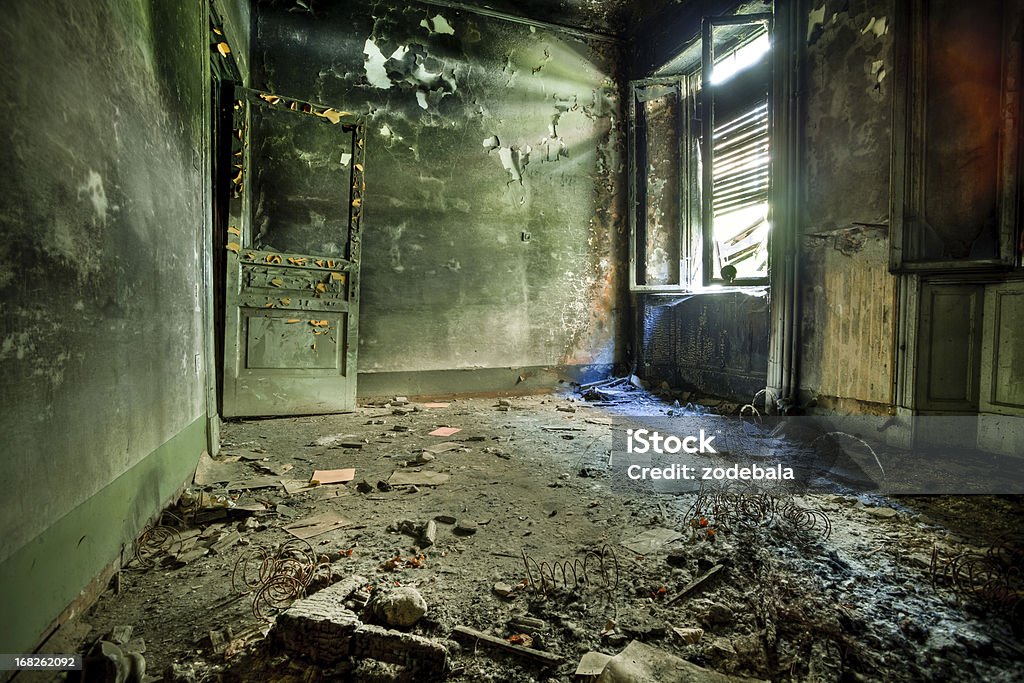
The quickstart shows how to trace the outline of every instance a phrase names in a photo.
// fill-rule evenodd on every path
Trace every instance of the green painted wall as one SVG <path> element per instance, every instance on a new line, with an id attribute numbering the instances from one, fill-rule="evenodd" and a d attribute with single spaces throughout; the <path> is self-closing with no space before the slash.
<path id="1" fill-rule="evenodd" d="M 628 304 L 621 265 L 626 255 L 624 144 L 618 44 L 417 3 L 353 2 L 318 6 L 314 15 L 261 5 L 253 39 L 253 87 L 335 106 L 368 117 L 359 344 L 360 394 L 392 386 L 389 378 L 423 374 L 409 381 L 427 392 L 458 390 L 464 371 L 475 371 L 474 390 L 497 372 L 554 368 L 568 375 L 582 368 L 606 368 L 624 360 Z M 317 207 L 310 206 L 310 221 L 317 221 Z M 500 380 L 490 390 L 509 388 Z"/>
<path id="2" fill-rule="evenodd" d="M 0 609 L 4 621 L 0 649 L 13 653 L 31 647 L 40 630 L 119 550 L 184 478 L 202 446 L 202 417 L 206 413 L 202 300 L 202 247 L 206 232 L 207 18 L 205 3 L 156 0 L 10 0 L 0 14 L 0 122 L 6 141 L 0 179 L 5 198 L 0 214 L 0 396 L 1 470 L 4 476 L 0 521 Z"/>
<path id="3" fill-rule="evenodd" d="M 203 416 L 114 481 L 59 520 L 0 564 L 0 614 L 6 615 L 0 622 L 0 648 L 9 653 L 30 652 L 45 629 L 95 576 L 125 551 L 125 558 L 130 557 L 134 540 L 155 511 L 161 509 L 192 474 L 199 453 L 206 447 L 206 420 Z"/>

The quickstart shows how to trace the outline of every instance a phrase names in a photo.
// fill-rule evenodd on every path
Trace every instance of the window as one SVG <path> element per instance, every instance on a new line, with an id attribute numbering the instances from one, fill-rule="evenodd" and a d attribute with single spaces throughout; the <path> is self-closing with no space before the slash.
<path id="1" fill-rule="evenodd" d="M 769 204 L 770 172 L 771 21 L 767 15 L 745 15 L 705 21 L 702 36 L 661 71 L 670 73 L 631 83 L 630 109 L 631 155 L 631 285 L 634 290 L 693 290 L 716 285 L 765 285 L 768 281 L 768 241 L 771 229 Z"/>

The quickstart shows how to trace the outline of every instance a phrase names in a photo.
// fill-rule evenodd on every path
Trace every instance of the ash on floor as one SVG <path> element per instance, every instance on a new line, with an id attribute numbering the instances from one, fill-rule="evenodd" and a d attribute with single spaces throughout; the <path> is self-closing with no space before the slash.
<path id="1" fill-rule="evenodd" d="M 664 495 L 614 475 L 608 467 L 611 419 L 624 412 L 666 413 L 680 409 L 650 396 L 596 406 L 570 394 L 498 399 L 471 398 L 429 403 L 401 399 L 361 407 L 352 414 L 242 421 L 224 424 L 222 448 L 197 479 L 221 483 L 190 487 L 148 536 L 111 590 L 80 620 L 91 629 L 80 645 L 94 657 L 122 657 L 129 667 L 134 652 L 145 662 L 138 679 L 176 681 L 455 680 L 478 681 L 566 681 L 580 679 L 605 681 L 656 680 L 899 681 L 954 679 L 1013 681 L 1024 679 L 1021 644 L 1013 632 L 1019 588 L 1019 557 L 1010 546 L 988 552 L 1006 530 L 992 524 L 985 510 L 995 503 L 1020 516 L 1019 500 L 982 498 L 885 498 L 836 492 L 798 497 L 698 500 L 696 494 Z M 989 585 L 969 582 L 993 555 L 1018 573 L 999 585 L 989 564 Z M 346 483 L 309 485 L 318 470 L 322 479 L 351 479 Z"/>

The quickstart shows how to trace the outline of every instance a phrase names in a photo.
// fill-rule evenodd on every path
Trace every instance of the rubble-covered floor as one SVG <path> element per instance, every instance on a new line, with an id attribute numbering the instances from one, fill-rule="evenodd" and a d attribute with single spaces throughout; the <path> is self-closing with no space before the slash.
<path id="1" fill-rule="evenodd" d="M 827 521 L 806 529 L 779 516 L 756 523 L 719 525 L 712 537 L 691 509 L 695 496 L 658 494 L 607 472 L 611 416 L 621 411 L 667 412 L 671 407 L 647 395 L 619 405 L 595 406 L 568 394 L 502 399 L 452 399 L 446 408 L 422 404 L 362 406 L 353 414 L 241 421 L 224 424 L 223 447 L 214 464 L 288 483 L 291 495 L 281 486 L 238 491 L 238 483 L 189 489 L 184 506 L 168 510 L 187 522 L 142 563 L 135 559 L 83 620 L 84 648 L 119 627 L 124 651 L 143 649 L 148 675 L 158 677 L 173 663 L 179 681 L 438 680 L 442 677 L 368 659 L 351 659 L 324 668 L 275 647 L 267 636 L 276 603 L 289 604 L 288 588 L 241 595 L 239 561 L 249 561 L 248 581 L 259 590 L 255 560 L 296 539 L 281 528 L 324 512 L 339 514 L 338 528 L 307 539 L 321 566 L 306 592 L 358 575 L 367 579 L 347 605 L 359 613 L 370 589 L 378 596 L 397 587 L 414 587 L 426 602 L 426 614 L 408 631 L 450 649 L 450 681 L 572 681 L 581 655 L 594 650 L 614 656 L 635 639 L 723 675 L 769 680 L 857 681 L 966 680 L 1013 681 L 1024 679 L 1024 646 L 1011 629 L 1013 596 L 990 590 L 981 598 L 956 593 L 943 577 L 933 586 L 933 548 L 942 564 L 972 549 L 980 553 L 1020 526 L 1020 501 L 1003 498 L 908 498 L 897 501 L 841 492 L 805 496 L 790 503 L 823 514 Z M 530 584 L 522 553 L 530 558 L 533 579 L 557 562 L 587 559 L 587 587 L 542 591 Z M 451 636 L 460 625 L 563 658 L 554 666 Z M 675 530 L 682 537 L 640 555 L 620 545 L 651 529 Z M 351 483 L 299 489 L 315 470 L 355 468 Z M 432 484 L 386 486 L 394 473 L 435 475 Z M 447 438 L 427 435 L 439 425 L 461 429 Z M 433 544 L 422 536 L 436 529 Z"/>

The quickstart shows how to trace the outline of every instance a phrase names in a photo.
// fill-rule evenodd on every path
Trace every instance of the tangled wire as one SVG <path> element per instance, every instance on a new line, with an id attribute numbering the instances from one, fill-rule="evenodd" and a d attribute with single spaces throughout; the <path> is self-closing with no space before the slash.
<path id="1" fill-rule="evenodd" d="M 938 548 L 933 548 L 930 566 L 930 577 L 933 586 L 942 585 L 948 586 L 959 596 L 976 600 L 1007 613 L 1015 629 L 1024 629 L 1024 545 L 1002 541 L 982 552 L 969 551 L 946 557 L 940 555 Z"/>
<path id="2" fill-rule="evenodd" d="M 731 524 L 747 526 L 763 526 L 778 523 L 788 530 L 797 533 L 819 532 L 825 539 L 830 536 L 832 527 L 830 518 L 824 512 L 799 506 L 790 495 L 778 495 L 762 489 L 746 490 L 734 490 L 727 487 L 712 489 L 702 485 L 687 514 L 696 533 L 703 533 L 712 539 L 717 528 L 727 528 Z"/>
<path id="3" fill-rule="evenodd" d="M 329 565 L 326 559 L 318 556 L 307 541 L 293 539 L 276 548 L 257 546 L 238 558 L 232 573 L 232 587 L 240 595 L 252 594 L 252 613 L 259 619 L 268 620 L 295 600 L 302 597 L 318 573 Z"/>
<path id="4" fill-rule="evenodd" d="M 134 548 L 134 558 L 138 567 L 144 569 L 155 567 L 157 557 L 181 548 L 182 542 L 180 533 L 176 528 L 165 525 L 155 525 L 147 528 L 136 541 Z"/>

